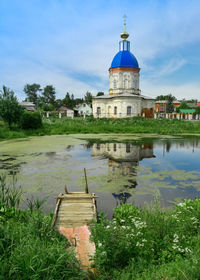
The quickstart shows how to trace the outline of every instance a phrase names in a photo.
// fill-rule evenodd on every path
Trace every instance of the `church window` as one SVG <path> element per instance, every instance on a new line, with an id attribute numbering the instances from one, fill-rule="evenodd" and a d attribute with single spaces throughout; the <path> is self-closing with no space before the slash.
<path id="1" fill-rule="evenodd" d="M 137 89 L 137 79 L 136 81 L 135 79 L 134 84 L 135 89 Z"/>
<path id="2" fill-rule="evenodd" d="M 101 113 L 101 107 L 97 107 L 97 115 L 100 115 Z"/>
<path id="3" fill-rule="evenodd" d="M 117 83 L 115 79 L 113 82 L 113 88 L 116 89 L 117 87 Z"/>
<path id="4" fill-rule="evenodd" d="M 130 144 L 126 144 L 126 153 L 130 153 Z"/>
<path id="5" fill-rule="evenodd" d="M 96 147 L 97 147 L 97 150 L 100 150 L 100 144 L 98 143 Z"/>
<path id="6" fill-rule="evenodd" d="M 115 106 L 114 109 L 114 115 L 117 115 L 117 106 Z"/>
<path id="7" fill-rule="evenodd" d="M 113 150 L 116 151 L 116 143 L 114 143 L 114 145 Z"/>
<path id="8" fill-rule="evenodd" d="M 132 110 L 131 106 L 128 106 L 127 109 L 127 115 L 131 115 L 131 108 Z"/>
<path id="9" fill-rule="evenodd" d="M 129 86 L 129 82 L 128 79 L 125 79 L 123 83 L 124 84 L 124 88 L 126 88 L 126 90 Z"/>

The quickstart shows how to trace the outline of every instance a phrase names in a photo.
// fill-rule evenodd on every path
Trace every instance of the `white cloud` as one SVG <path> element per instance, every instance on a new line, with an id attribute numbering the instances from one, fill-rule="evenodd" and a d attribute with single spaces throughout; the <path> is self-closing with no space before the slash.
<path id="1" fill-rule="evenodd" d="M 42 85 L 53 84 L 61 97 L 67 91 L 71 92 L 80 97 L 88 90 L 96 92 L 100 90 L 108 92 L 108 69 L 114 56 L 118 50 L 118 43 L 122 29 L 122 16 L 124 12 L 128 15 L 127 30 L 130 34 L 131 48 L 137 58 L 142 69 L 152 79 L 166 76 L 179 70 L 187 61 L 187 57 L 183 56 L 181 52 L 184 48 L 191 57 L 190 45 L 198 43 L 200 39 L 200 11 L 198 1 L 184 0 L 150 1 L 127 1 L 123 2 L 117 1 L 112 1 L 102 4 L 96 2 L 86 1 L 84 7 L 77 5 L 78 2 L 50 1 L 48 6 L 39 12 L 39 17 L 36 17 L 36 11 L 20 18 L 21 23 L 15 35 L 4 34 L 1 38 L 1 43 L 9 53 L 9 58 L 2 55 L 0 74 L 0 82 L 16 89 L 23 90 L 23 86 L 27 83 L 36 82 Z M 148 88 L 158 91 L 165 90 L 170 91 L 170 87 L 163 84 L 155 85 L 148 82 Z M 81 76 L 97 76 L 96 82 L 92 84 L 88 81 L 81 79 Z M 178 92 L 179 87 L 172 84 L 171 88 Z M 196 94 L 199 86 L 194 86 L 193 90 Z M 141 86 L 148 81 L 141 81 Z M 159 65 L 154 63 L 159 59 Z M 35 8 L 34 4 L 29 11 Z M 23 26 L 26 32 L 25 38 Z M 17 20 L 13 22 L 17 25 Z M 181 88 L 181 92 L 186 92 Z"/>
<path id="2" fill-rule="evenodd" d="M 149 71 L 149 78 L 159 78 L 165 76 L 166 76 L 173 73 L 178 70 L 184 65 L 186 64 L 186 60 L 182 58 L 175 58 L 175 57 L 169 60 L 170 61 L 165 62 L 160 65 L 159 65 L 154 69 L 151 70 L 153 71 Z"/>

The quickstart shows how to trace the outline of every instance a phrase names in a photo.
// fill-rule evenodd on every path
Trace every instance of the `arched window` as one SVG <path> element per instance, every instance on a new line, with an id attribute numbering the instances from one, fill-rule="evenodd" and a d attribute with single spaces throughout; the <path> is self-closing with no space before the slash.
<path id="1" fill-rule="evenodd" d="M 129 87 L 129 83 L 128 79 L 126 79 L 123 81 L 124 87 L 124 89 L 127 89 Z"/>
<path id="2" fill-rule="evenodd" d="M 100 144 L 98 143 L 96 147 L 98 151 L 99 149 L 100 151 Z"/>
<path id="3" fill-rule="evenodd" d="M 127 115 L 131 115 L 132 108 L 130 107 L 132 106 L 127 106 Z"/>
<path id="4" fill-rule="evenodd" d="M 114 115 L 117 115 L 117 106 L 115 106 L 114 109 Z"/>
<path id="5" fill-rule="evenodd" d="M 101 107 L 97 107 L 97 115 L 100 115 L 101 113 Z"/>
<path id="6" fill-rule="evenodd" d="M 126 144 L 126 153 L 130 153 L 130 144 Z"/>
<path id="7" fill-rule="evenodd" d="M 117 83 L 115 79 L 113 82 L 113 88 L 116 89 L 117 87 Z"/>
<path id="8" fill-rule="evenodd" d="M 135 80 L 134 83 L 134 88 L 137 89 L 138 88 L 137 85 L 137 80 Z"/>

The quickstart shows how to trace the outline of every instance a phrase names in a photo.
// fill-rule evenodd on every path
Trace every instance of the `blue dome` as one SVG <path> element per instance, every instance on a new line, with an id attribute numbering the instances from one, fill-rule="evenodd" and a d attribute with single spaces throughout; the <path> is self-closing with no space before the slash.
<path id="1" fill-rule="evenodd" d="M 126 51 L 119 51 L 115 56 L 112 62 L 111 67 L 111 68 L 120 67 L 132 67 L 139 68 L 139 66 L 137 60 L 133 54 L 129 51 L 128 50 Z"/>

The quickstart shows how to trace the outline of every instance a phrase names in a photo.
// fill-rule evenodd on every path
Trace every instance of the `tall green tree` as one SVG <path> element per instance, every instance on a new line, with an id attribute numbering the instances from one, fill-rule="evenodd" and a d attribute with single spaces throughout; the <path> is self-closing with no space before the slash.
<path id="1" fill-rule="evenodd" d="M 99 92 L 98 91 L 97 96 L 103 96 L 104 94 L 104 92 Z"/>
<path id="2" fill-rule="evenodd" d="M 35 83 L 33 84 L 26 84 L 24 88 L 24 92 L 25 92 L 27 96 L 26 100 L 32 102 L 36 105 L 38 105 L 38 100 L 39 94 L 42 90 L 40 85 Z"/>
<path id="3" fill-rule="evenodd" d="M 42 93 L 42 97 L 45 104 L 50 104 L 54 106 L 55 102 L 56 96 L 55 88 L 51 85 L 47 85 L 44 89 Z"/>
<path id="4" fill-rule="evenodd" d="M 8 123 L 10 129 L 13 123 L 18 123 L 23 113 L 24 109 L 23 107 L 18 104 L 17 97 L 15 96 L 13 91 L 8 88 L 4 86 L 3 85 L 3 89 L 0 93 L 0 115 L 3 120 Z"/>
<path id="5" fill-rule="evenodd" d="M 88 103 L 92 103 L 92 97 L 93 97 L 91 93 L 92 92 L 87 91 L 84 97 L 85 102 Z"/>
<path id="6" fill-rule="evenodd" d="M 55 109 L 58 110 L 63 104 L 63 100 L 61 99 L 56 99 L 55 102 Z"/>
<path id="7" fill-rule="evenodd" d="M 74 99 L 74 95 L 72 94 L 70 95 L 67 91 L 65 98 L 63 100 L 63 104 L 64 104 L 69 108 L 73 109 L 74 108 L 76 104 L 76 100 Z"/>
<path id="8" fill-rule="evenodd" d="M 173 102 L 174 100 L 172 95 L 170 95 L 166 104 L 166 113 L 170 113 L 174 112 L 174 106 Z"/>
<path id="9" fill-rule="evenodd" d="M 169 100 L 170 99 L 171 100 L 172 98 L 173 101 L 177 99 L 176 98 L 175 96 L 172 96 L 172 94 L 167 94 L 169 95 L 160 95 L 156 97 L 156 100 Z"/>

